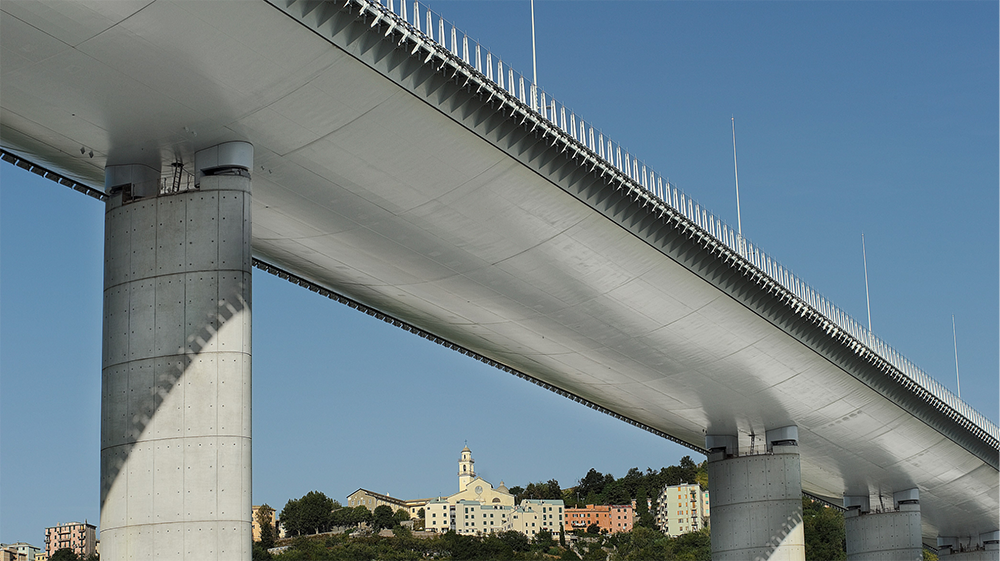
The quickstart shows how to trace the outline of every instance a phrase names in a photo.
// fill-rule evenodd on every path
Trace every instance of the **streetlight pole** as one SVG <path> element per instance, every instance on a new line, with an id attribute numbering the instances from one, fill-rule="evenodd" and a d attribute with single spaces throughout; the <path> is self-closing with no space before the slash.
<path id="1" fill-rule="evenodd" d="M 535 34 L 534 5 L 534 0 L 530 0 L 531 18 L 532 46 L 532 54 L 533 76 L 532 82 L 537 86 L 538 83 L 537 78 L 536 55 Z"/>

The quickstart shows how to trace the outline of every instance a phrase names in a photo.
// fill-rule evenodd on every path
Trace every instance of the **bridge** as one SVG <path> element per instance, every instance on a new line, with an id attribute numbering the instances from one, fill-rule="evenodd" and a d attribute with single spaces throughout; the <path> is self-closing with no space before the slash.
<path id="1" fill-rule="evenodd" d="M 803 549 L 795 507 L 800 491 L 849 507 L 849 551 L 859 560 L 874 547 L 918 555 L 921 541 L 946 548 L 959 536 L 970 536 L 995 549 L 998 524 L 998 428 L 612 140 L 420 3 L 274 1 L 232 5 L 157 0 L 144 4 L 4 4 L 3 52 L 31 44 L 33 54 L 4 59 L 1 140 L 6 160 L 107 201 L 102 459 L 102 550 L 111 559 L 152 555 L 247 557 L 249 516 L 249 274 L 254 265 L 366 311 L 608 414 L 709 455 L 713 503 L 713 549 L 717 558 L 797 558 Z M 871 507 L 871 497 L 889 490 L 896 500 L 888 513 Z M 171 552 L 158 537 L 171 532 L 191 537 Z M 897 544 L 886 538 L 886 525 L 906 528 Z"/>

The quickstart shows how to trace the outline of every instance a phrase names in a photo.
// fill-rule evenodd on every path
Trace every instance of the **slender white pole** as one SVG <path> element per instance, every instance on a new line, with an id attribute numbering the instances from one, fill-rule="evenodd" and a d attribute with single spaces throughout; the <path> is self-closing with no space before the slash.
<path id="1" fill-rule="evenodd" d="M 531 0 L 530 4 L 531 8 L 531 18 L 532 40 L 532 53 L 533 75 L 533 84 L 538 85 L 537 77 L 535 37 L 534 3 L 534 0 Z"/>
<path id="2" fill-rule="evenodd" d="M 731 118 L 732 122 L 734 158 L 734 171 L 736 186 L 737 209 L 738 221 L 738 234 L 742 240 L 742 236 L 739 189 L 738 184 L 738 176 L 737 155 L 735 131 L 735 121 L 734 116 Z"/>
<path id="3" fill-rule="evenodd" d="M 955 326 L 955 320 L 954 315 L 952 315 L 953 331 L 953 337 L 955 354 L 956 372 L 956 378 L 958 393 L 958 398 L 961 399 L 960 381 L 959 374 L 959 364 L 957 348 L 957 338 Z"/>
<path id="4" fill-rule="evenodd" d="M 867 267 L 866 252 L 864 236 L 862 231 L 863 253 L 864 267 L 865 281 L 866 295 L 866 299 L 868 322 L 868 329 L 871 333 L 871 323 L 870 302 L 869 289 Z"/>

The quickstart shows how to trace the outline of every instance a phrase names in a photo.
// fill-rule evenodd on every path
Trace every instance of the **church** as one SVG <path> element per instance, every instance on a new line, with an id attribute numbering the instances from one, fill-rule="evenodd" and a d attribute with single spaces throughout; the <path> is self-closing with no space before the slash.
<path id="1" fill-rule="evenodd" d="M 499 487 L 494 488 L 492 484 L 476 475 L 471 451 L 466 445 L 461 452 L 458 468 L 459 491 L 447 497 L 440 497 L 427 501 L 425 507 L 425 528 L 430 531 L 443 532 L 450 530 L 463 534 L 478 534 L 498 531 L 509 524 L 511 513 L 514 509 L 514 497 L 502 482 Z"/>
<path id="2" fill-rule="evenodd" d="M 476 475 L 471 451 L 466 445 L 461 452 L 458 475 L 459 479 L 459 492 L 449 496 L 445 500 L 451 504 L 456 504 L 462 500 L 475 501 L 491 505 L 514 506 L 514 498 L 502 481 L 499 487 L 494 488 L 488 481 Z"/>
<path id="3" fill-rule="evenodd" d="M 359 489 L 348 497 L 348 507 L 365 506 L 372 510 L 378 506 L 387 505 L 394 510 L 403 509 L 409 512 L 412 518 L 418 518 L 420 510 L 424 510 L 425 529 L 434 532 L 454 531 L 460 534 L 477 535 L 514 530 L 532 538 L 545 529 L 555 534 L 564 528 L 564 506 L 562 500 L 523 500 L 520 506 L 515 506 L 515 499 L 503 482 L 497 487 L 476 474 L 471 450 L 466 445 L 461 452 L 458 464 L 458 492 L 446 497 L 412 500 L 402 500 L 363 489 Z"/>

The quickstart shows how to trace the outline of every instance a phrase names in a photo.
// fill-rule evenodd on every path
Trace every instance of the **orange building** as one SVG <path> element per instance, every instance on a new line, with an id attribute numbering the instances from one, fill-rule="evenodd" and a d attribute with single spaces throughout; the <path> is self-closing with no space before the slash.
<path id="1" fill-rule="evenodd" d="M 588 505 L 584 508 L 566 508 L 565 531 L 585 530 L 593 524 L 597 524 L 601 532 L 609 534 L 632 531 L 634 519 L 634 509 L 632 505 Z"/>
<path id="2" fill-rule="evenodd" d="M 96 527 L 86 522 L 82 523 L 72 522 L 64 524 L 60 523 L 55 527 L 46 528 L 45 535 L 45 550 L 49 558 L 60 549 L 68 548 L 81 557 L 86 557 L 95 553 L 97 545 L 96 534 Z"/>

